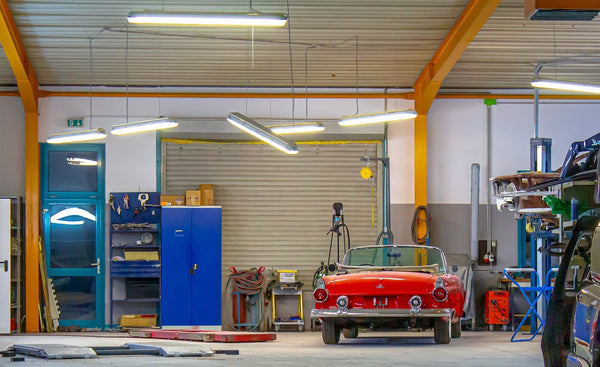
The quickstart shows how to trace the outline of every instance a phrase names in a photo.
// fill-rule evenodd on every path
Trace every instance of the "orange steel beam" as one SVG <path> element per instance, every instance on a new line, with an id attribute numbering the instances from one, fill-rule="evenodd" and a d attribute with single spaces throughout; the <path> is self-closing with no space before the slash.
<path id="1" fill-rule="evenodd" d="M 15 76 L 24 108 L 26 113 L 31 112 L 38 112 L 37 102 L 38 84 L 36 76 L 27 56 L 18 31 L 8 5 L 7 0 L 0 0 L 0 42 Z"/>
<path id="2" fill-rule="evenodd" d="M 426 115 L 429 111 L 431 105 L 437 94 L 442 82 L 447 75 L 498 5 L 501 0 L 471 0 L 462 13 L 432 58 L 425 67 L 415 83 L 414 87 L 415 93 L 415 109 L 420 114 Z"/>
<path id="3" fill-rule="evenodd" d="M 277 99 L 292 98 L 291 93 L 203 93 L 193 93 L 177 92 L 163 93 L 141 92 L 129 92 L 129 94 L 122 92 L 92 92 L 92 97 L 121 97 L 142 98 L 217 98 L 225 99 L 242 98 L 268 98 Z M 435 99 L 493 99 L 534 100 L 533 94 L 505 94 L 483 93 L 445 93 L 435 95 Z M 415 93 L 411 92 L 405 93 L 371 93 L 359 94 L 359 99 L 396 99 L 415 100 Z M 600 100 L 600 95 L 553 94 L 543 94 L 538 97 L 543 100 Z M 356 93 L 308 93 L 308 99 L 356 99 Z M 38 98 L 53 97 L 89 97 L 89 92 L 64 92 L 39 90 Z M 15 91 L 8 91 L 4 92 L 0 92 L 0 96 L 17 96 L 20 94 Z M 303 94 L 302 98 L 306 98 Z"/>
<path id="4" fill-rule="evenodd" d="M 39 236 L 40 165 L 39 160 L 38 127 L 38 82 L 33 69 L 28 59 L 18 31 L 6 0 L 0 0 L 0 42 L 14 74 L 25 113 L 25 146 L 26 166 L 25 170 L 26 182 L 26 211 L 25 265 L 26 274 L 25 283 L 25 304 L 26 324 L 25 328 L 27 332 L 39 332 L 39 319 L 38 315 L 40 291 L 39 286 L 38 240 Z"/>
<path id="5" fill-rule="evenodd" d="M 167 98 L 251 98 L 280 99 L 287 99 L 292 98 L 292 93 L 181 93 L 177 92 L 167 93 L 139 92 L 92 92 L 92 97 L 116 97 Z M 414 93 L 410 92 L 404 93 L 371 93 L 359 94 L 359 98 L 370 99 L 414 99 Z M 39 97 L 89 97 L 89 92 L 71 92 L 49 91 L 39 90 Z M 307 98 L 324 99 L 355 99 L 357 94 L 345 93 L 310 93 Z M 304 98 L 307 96 L 296 93 L 294 98 Z"/>
<path id="6" fill-rule="evenodd" d="M 418 114 L 414 121 L 414 158 L 415 176 L 414 180 L 415 200 L 415 208 L 427 205 L 427 115 L 444 79 L 501 1 L 502 0 L 471 0 L 467 5 L 432 58 L 424 68 L 414 85 L 415 97 L 415 109 Z M 426 222 L 419 222 L 416 231 L 419 238 L 424 237 L 426 230 Z"/>

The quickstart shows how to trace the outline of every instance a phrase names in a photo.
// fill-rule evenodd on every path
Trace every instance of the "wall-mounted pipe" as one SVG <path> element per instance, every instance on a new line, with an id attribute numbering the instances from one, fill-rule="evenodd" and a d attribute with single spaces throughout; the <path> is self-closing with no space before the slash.
<path id="1" fill-rule="evenodd" d="M 470 245 L 471 251 L 471 260 L 473 264 L 477 264 L 478 260 L 478 238 L 479 216 L 479 206 L 480 184 L 480 167 L 479 163 L 473 163 L 471 167 L 471 238 Z"/>

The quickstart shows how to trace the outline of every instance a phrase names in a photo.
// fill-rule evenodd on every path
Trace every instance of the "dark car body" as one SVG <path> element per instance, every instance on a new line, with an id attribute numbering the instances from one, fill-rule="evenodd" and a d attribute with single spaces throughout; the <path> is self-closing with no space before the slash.
<path id="1" fill-rule="evenodd" d="M 542 339 L 542 350 L 546 367 L 581 366 L 581 367 L 600 366 L 600 330 L 597 326 L 599 322 L 600 300 L 600 229 L 599 225 L 600 213 L 597 209 L 589 212 L 578 220 L 573 230 L 571 239 L 564 250 L 552 293 L 549 300 Z"/>

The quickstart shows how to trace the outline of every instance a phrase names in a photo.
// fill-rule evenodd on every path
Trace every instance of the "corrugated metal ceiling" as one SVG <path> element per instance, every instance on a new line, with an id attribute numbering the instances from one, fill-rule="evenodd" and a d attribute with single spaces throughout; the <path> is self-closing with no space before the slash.
<path id="1" fill-rule="evenodd" d="M 247 11 L 248 0 L 204 1 L 81 0 L 77 1 L 38 0 L 8 2 L 41 86 L 72 86 L 103 85 L 110 86 L 291 87 L 288 28 L 248 28 L 127 26 L 126 15 L 131 10 L 167 10 L 222 11 Z M 297 87 L 304 87 L 307 80 L 309 87 L 355 87 L 357 83 L 356 70 L 356 39 L 358 39 L 358 83 L 360 87 L 410 88 L 468 2 L 464 0 L 379 0 L 365 1 L 331 0 L 290 0 L 290 13 L 294 82 Z M 596 56 L 600 32 L 600 22 L 536 22 L 523 19 L 523 0 L 504 0 L 471 44 L 443 83 L 442 88 L 468 90 L 498 88 L 528 88 L 536 62 L 583 55 Z M 600 81 L 597 63 L 546 68 L 542 71 L 558 77 Z M 287 12 L 285 0 L 263 0 L 252 3 L 257 10 Z M 0 56 L 0 85 L 16 85 L 5 57 Z M 92 41 L 93 70 L 90 70 L 90 37 Z"/>

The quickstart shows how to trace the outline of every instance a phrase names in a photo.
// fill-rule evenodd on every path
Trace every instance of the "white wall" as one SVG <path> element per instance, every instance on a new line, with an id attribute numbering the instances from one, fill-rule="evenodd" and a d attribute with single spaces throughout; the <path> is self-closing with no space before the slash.
<path id="1" fill-rule="evenodd" d="M 13 195 L 25 196 L 25 185 L 25 116 L 22 104 L 19 97 L 0 97 L 0 125 L 2 128 L 0 135 L 0 195 Z"/>
<path id="2" fill-rule="evenodd" d="M 169 132 L 212 133 L 239 133 L 238 129 L 226 122 L 225 118 L 231 112 L 239 112 L 255 118 L 291 118 L 291 99 L 202 99 L 180 98 L 129 98 L 129 122 L 153 118 L 162 115 L 182 118 L 180 126 Z M 145 133 L 131 136 L 117 136 L 109 135 L 105 141 L 106 147 L 106 193 L 117 191 L 160 191 L 156 186 L 156 133 Z M 49 134 L 68 132 L 77 129 L 67 127 L 67 119 L 84 117 L 84 129 L 103 127 L 108 132 L 113 124 L 126 122 L 126 98 L 92 98 L 92 118 L 90 119 L 89 98 L 54 98 L 40 99 L 39 141 L 44 143 Z M 356 103 L 354 99 L 335 100 L 329 99 L 313 99 L 308 101 L 309 118 L 336 119 L 344 115 L 353 115 L 356 111 Z M 362 134 L 383 133 L 382 125 L 368 127 L 342 128 L 333 123 L 327 123 L 326 128 L 329 133 L 352 133 L 359 139 Z M 380 99 L 360 100 L 360 113 L 378 112 L 384 110 L 384 101 Z M 305 115 L 305 99 L 297 99 L 295 109 L 296 119 L 303 119 Z M 389 107 L 412 106 L 412 101 L 391 101 Z M 204 118 L 214 118 L 208 121 Z"/>
<path id="3" fill-rule="evenodd" d="M 428 202 L 440 204 L 470 203 L 470 165 L 477 161 L 481 166 L 481 179 L 480 202 L 485 203 L 488 187 L 487 182 L 486 107 L 481 100 L 458 100 L 443 99 L 435 101 L 428 116 Z M 492 134 L 491 177 L 510 174 L 529 169 L 529 140 L 533 135 L 533 102 L 513 101 L 500 101 L 492 109 Z M 573 141 L 586 139 L 600 131 L 600 126 L 596 118 L 600 113 L 600 103 L 562 103 L 542 102 L 540 106 L 539 129 L 539 137 L 552 138 L 552 168 L 556 169 L 561 166 L 569 146 Z M 399 161 L 404 162 L 413 159 L 412 148 L 409 141 L 412 137 L 412 127 L 394 125 L 390 135 L 398 145 L 405 144 L 406 148 L 395 147 L 389 151 L 393 167 Z M 392 204 L 410 203 L 414 197 L 411 193 L 414 189 L 412 173 L 392 171 Z"/>
<path id="4" fill-rule="evenodd" d="M 470 167 L 473 162 L 480 162 L 482 179 L 481 202 L 485 203 L 486 149 L 486 108 L 482 100 L 459 100 L 441 99 L 434 102 L 428 120 L 428 202 L 441 204 L 470 203 Z M 177 130 L 184 132 L 208 133 L 213 132 L 237 133 L 236 129 L 223 119 L 229 112 L 238 111 L 256 118 L 291 118 L 291 101 L 287 99 L 221 99 L 129 98 L 129 120 L 133 120 L 156 117 L 160 114 L 186 118 Z M 492 109 L 492 176 L 514 173 L 517 169 L 529 169 L 529 139 L 533 133 L 533 104 L 529 101 L 500 101 Z M 105 140 L 107 159 L 107 192 L 114 191 L 137 190 L 156 191 L 156 137 L 152 132 L 135 136 L 123 137 L 110 136 Z M 594 118 L 600 113 L 600 103 L 541 103 L 539 136 L 553 138 L 552 157 L 552 169 L 559 168 L 572 141 L 584 139 L 600 131 L 600 126 Z M 0 121 L 6 133 L 0 134 L 1 166 L 0 194 L 25 195 L 24 152 L 24 113 L 18 97 L 0 97 Z M 412 204 L 414 200 L 414 187 L 413 122 L 390 123 L 389 136 L 389 155 L 391 159 L 391 204 Z M 44 142 L 48 134 L 70 131 L 66 126 L 66 119 L 85 117 L 85 128 L 89 128 L 89 98 L 40 98 L 39 142 Z M 126 98 L 93 98 L 93 127 L 102 127 L 109 131 L 112 124 L 125 122 Z M 309 99 L 309 118 L 337 119 L 341 116 L 355 114 L 355 100 Z M 326 125 L 329 131 L 336 134 L 350 132 L 358 138 L 363 134 L 382 133 L 381 127 L 341 128 L 333 123 Z M 360 113 L 376 112 L 386 109 L 383 99 L 360 99 Z M 387 109 L 412 108 L 412 101 L 388 100 Z M 299 97 L 296 101 L 296 119 L 304 118 L 305 100 Z M 206 117 L 220 117 L 212 121 L 201 120 Z"/>

